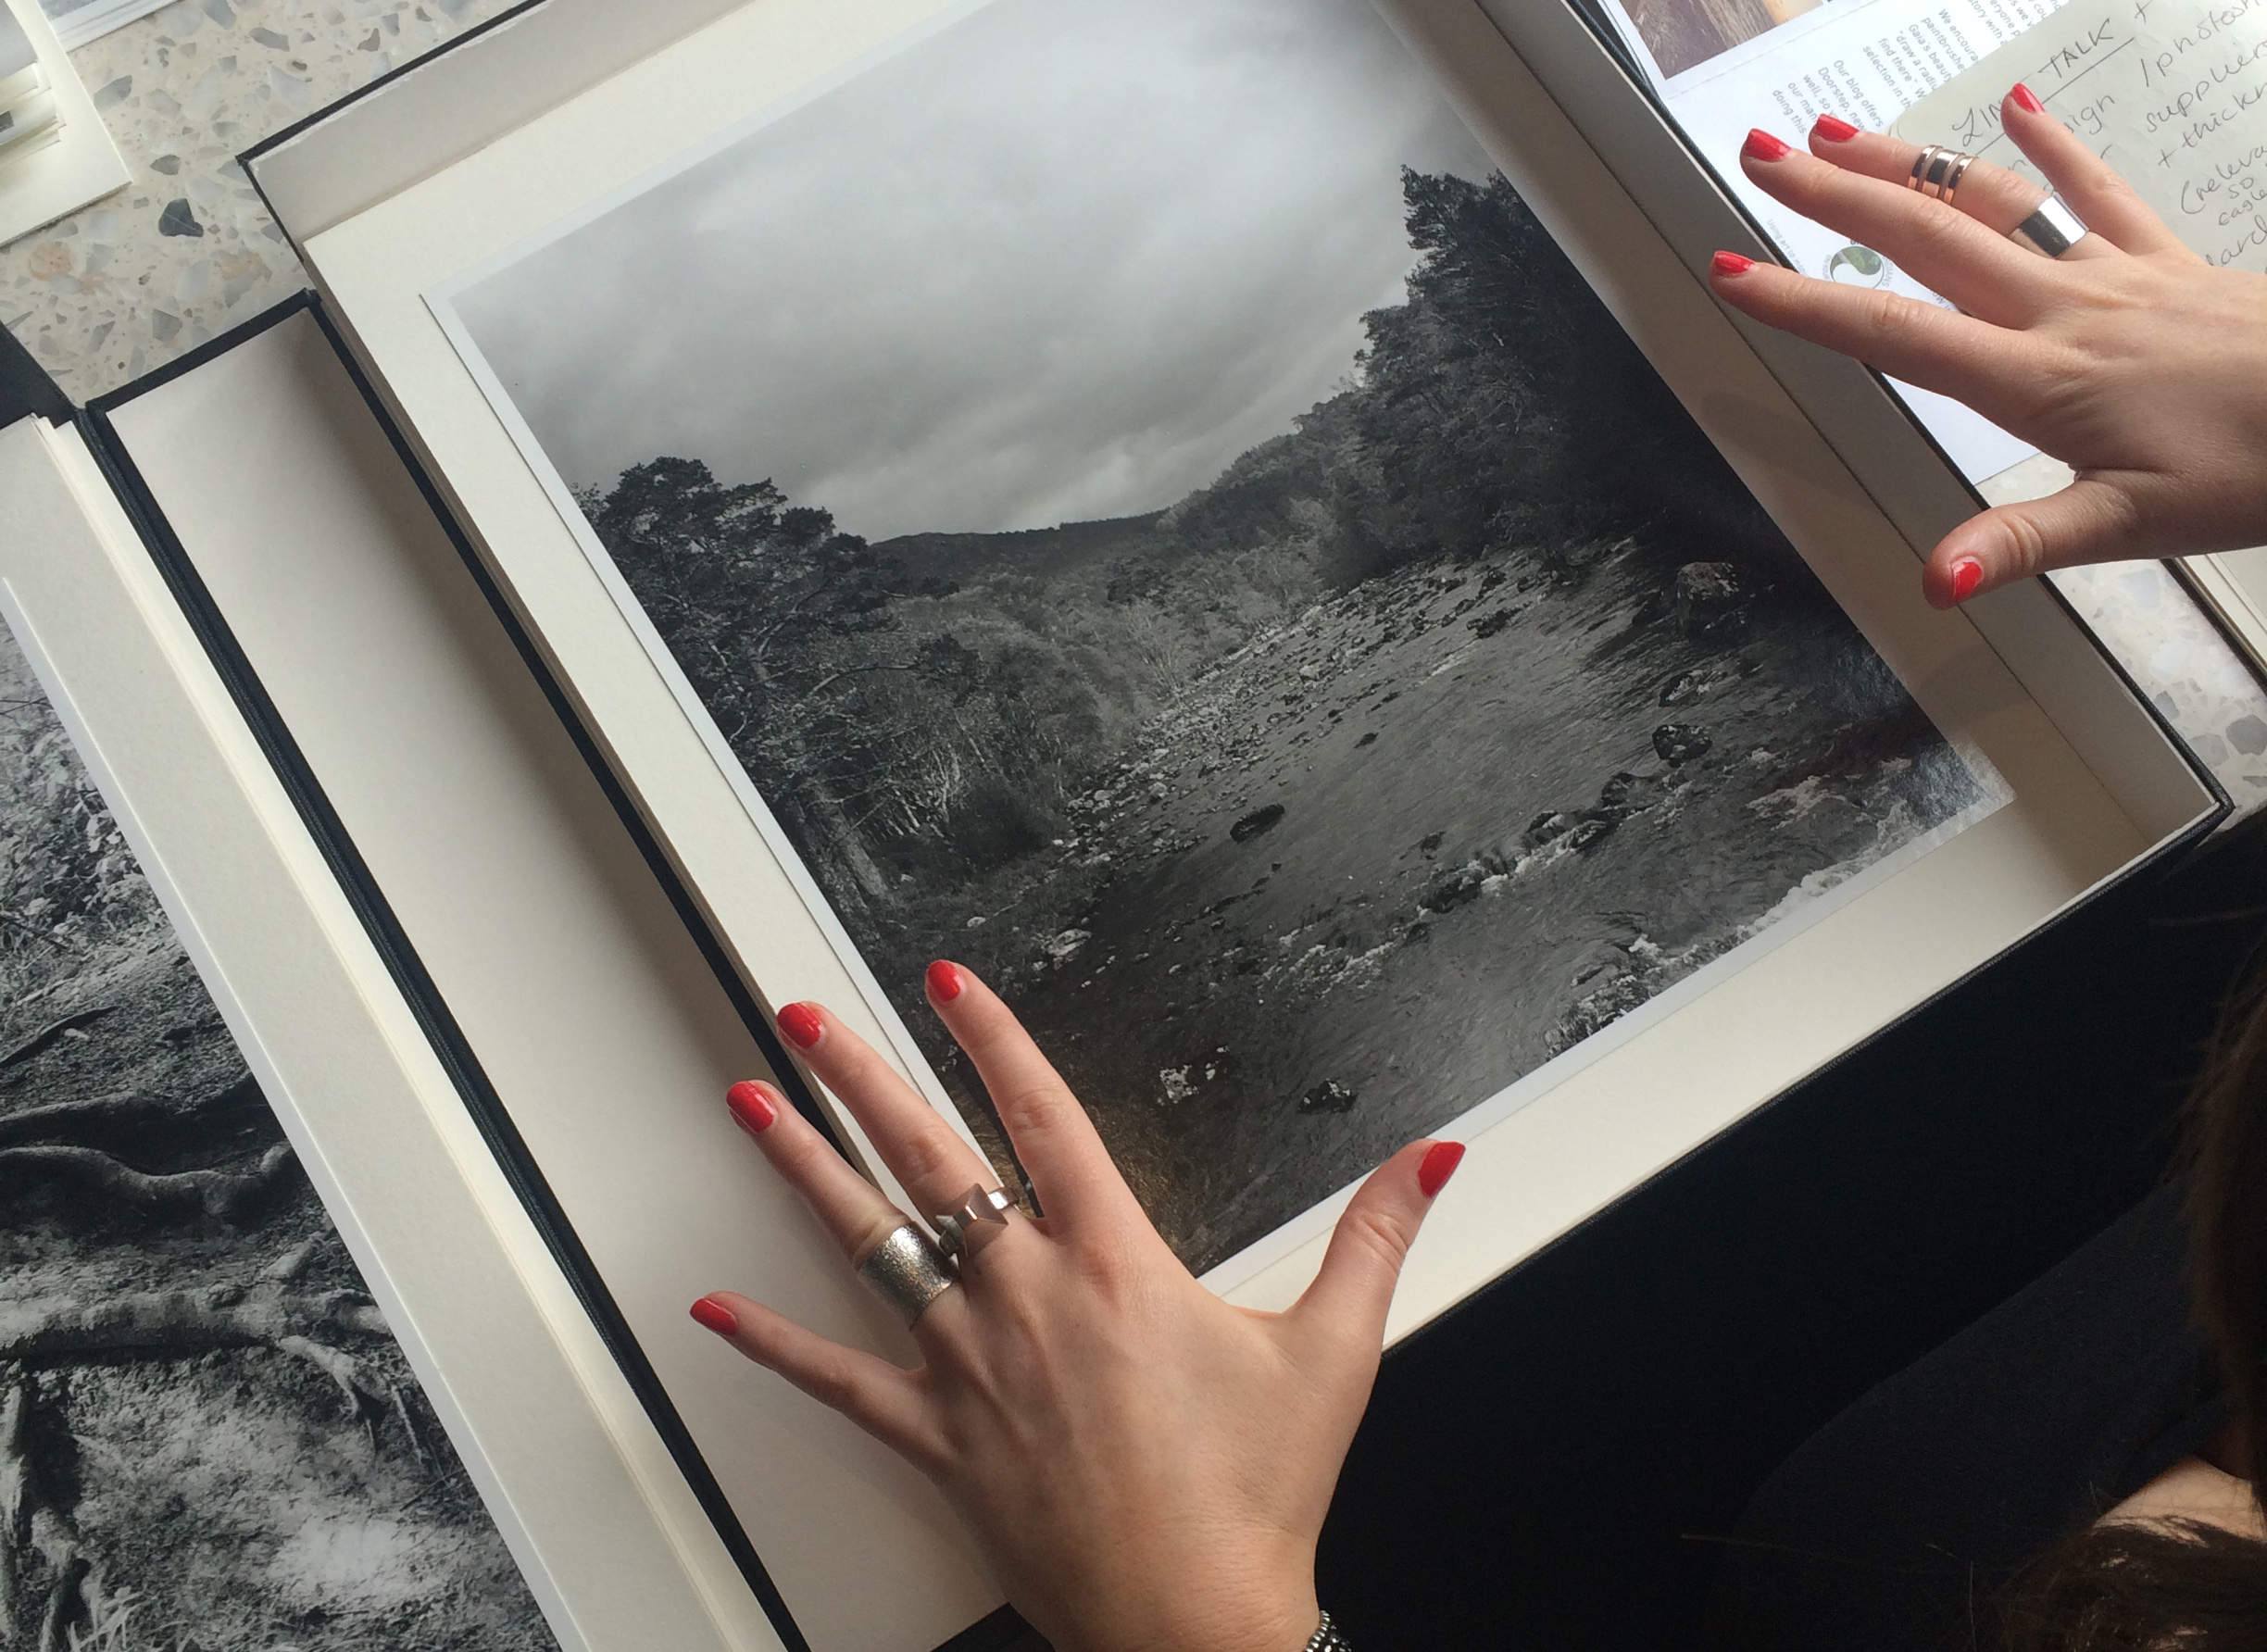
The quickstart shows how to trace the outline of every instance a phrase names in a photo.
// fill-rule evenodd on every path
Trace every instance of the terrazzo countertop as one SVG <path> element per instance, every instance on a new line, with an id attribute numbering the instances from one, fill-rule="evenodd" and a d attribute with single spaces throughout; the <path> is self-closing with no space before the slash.
<path id="1" fill-rule="evenodd" d="M 508 7 L 514 0 L 177 0 L 149 17 L 81 48 L 71 56 L 134 175 L 128 189 L 0 251 L 0 317 L 76 403 L 115 390 L 299 292 L 308 283 L 291 248 L 234 158 L 241 151 Z M 2144 561 L 2068 571 L 2049 577 L 2233 796 L 2241 813 L 2267 807 L 2267 693 L 2163 565 Z"/>
<path id="2" fill-rule="evenodd" d="M 0 251 L 0 317 L 74 401 L 82 404 L 128 382 L 297 293 L 308 284 L 300 265 L 234 157 L 258 142 L 507 7 L 511 0 L 174 0 L 174 4 L 74 51 L 72 60 L 134 176 L 129 188 Z"/>

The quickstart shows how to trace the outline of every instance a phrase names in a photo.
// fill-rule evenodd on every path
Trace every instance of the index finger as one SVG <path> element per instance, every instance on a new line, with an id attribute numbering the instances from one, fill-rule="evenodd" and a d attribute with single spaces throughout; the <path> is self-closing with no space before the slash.
<path id="1" fill-rule="evenodd" d="M 1973 316 L 2004 326 L 2023 326 L 2036 319 L 2069 278 L 2052 260 L 2039 257 L 1953 207 L 1885 180 L 1844 169 L 1758 131 L 1742 151 L 1743 170 L 1759 187 L 1804 216 L 1885 256 L 1933 292 L 1941 294 Z"/>
<path id="2" fill-rule="evenodd" d="M 978 1072 L 1050 1221 L 1146 1220 L 1081 1103 L 1009 1009 L 971 970 L 941 959 L 931 966 L 927 979 L 929 999 Z"/>

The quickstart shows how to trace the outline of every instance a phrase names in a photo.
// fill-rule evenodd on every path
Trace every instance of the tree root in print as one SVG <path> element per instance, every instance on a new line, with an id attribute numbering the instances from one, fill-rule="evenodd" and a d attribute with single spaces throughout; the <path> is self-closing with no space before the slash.
<path id="1" fill-rule="evenodd" d="M 394 1416 L 420 1462 L 432 1458 L 404 1394 L 349 1345 L 390 1338 L 376 1304 L 359 1291 L 311 1288 L 304 1279 L 331 1238 L 319 1234 L 277 1257 L 249 1280 L 180 1289 L 119 1292 L 97 1299 L 41 1295 L 0 1302 L 0 1648 L 63 1652 L 100 1645 L 131 1608 L 132 1592 L 111 1590 L 100 1556 L 89 1552 L 77 1522 L 65 1388 L 36 1382 L 34 1373 L 110 1364 L 186 1361 L 220 1350 L 266 1349 L 313 1367 L 339 1390 L 351 1423 L 378 1448 L 385 1419 Z M 82 1139 L 106 1140 L 167 1119 L 178 1126 L 182 1107 L 130 1094 L 35 1109 L 6 1120 L 5 1140 L 50 1137 L 0 1148 L 0 1181 L 59 1183 L 159 1220 L 244 1222 L 296 1170 L 289 1145 L 270 1145 L 248 1169 L 201 1168 L 159 1174 L 142 1171 Z M 188 1108 L 201 1116 L 258 1099 L 248 1077 Z M 29 1220 L 20 1202 L 0 1214 L 0 1225 Z"/>
<path id="2" fill-rule="evenodd" d="M 149 1140 L 153 1134 L 204 1133 L 224 1123 L 231 1114 L 264 1119 L 267 1107 L 256 1082 L 247 1075 L 189 1104 L 139 1091 L 127 1091 L 36 1107 L 0 1116 L 0 1149 L 27 1143 L 120 1148 Z"/>
<path id="3" fill-rule="evenodd" d="M 274 1190 L 294 1158 L 289 1145 L 270 1146 L 253 1168 L 240 1171 L 203 1169 L 168 1174 L 146 1174 L 97 1149 L 74 1145 L 45 1145 L 0 1149 L 0 1183 L 20 1177 L 69 1181 L 145 1213 L 189 1212 L 229 1222 Z"/>

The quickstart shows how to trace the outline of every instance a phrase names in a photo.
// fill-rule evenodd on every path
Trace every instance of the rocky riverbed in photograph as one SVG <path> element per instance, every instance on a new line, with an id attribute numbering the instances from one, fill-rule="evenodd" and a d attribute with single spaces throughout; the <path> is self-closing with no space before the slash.
<path id="1" fill-rule="evenodd" d="M 1074 832 L 1002 873 L 958 932 L 919 937 L 983 970 L 1026 1020 L 1084 1100 L 1159 1225 L 1193 1267 L 1219 1261 L 1760 930 L 1768 921 L 1980 802 L 1984 789 L 1815 586 L 1770 587 L 1722 562 L 1663 566 L 1625 539 L 1560 578 L 1515 577 L 1512 563 L 1406 568 L 1321 601 L 1191 682 L 1069 808 Z M 950 1083 L 966 1087 L 958 1058 L 931 1032 L 928 1047 Z M 908 993 L 908 1021 L 935 1025 Z"/>

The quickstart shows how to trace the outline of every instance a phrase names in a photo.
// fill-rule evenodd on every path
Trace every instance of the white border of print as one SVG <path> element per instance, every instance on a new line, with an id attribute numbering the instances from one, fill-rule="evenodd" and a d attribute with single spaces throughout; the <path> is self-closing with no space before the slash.
<path id="1" fill-rule="evenodd" d="M 457 296 L 735 145 L 993 4 L 995 0 L 962 0 L 887 44 L 711 137 L 426 292 L 425 303 L 595 572 L 824 936 L 922 1091 L 973 1145 L 973 1135 L 881 984 L 621 574 L 457 308 Z M 1982 751 L 1967 740 L 1950 740 L 1985 795 L 1979 802 L 1815 896 L 1793 888 L 1751 937 L 1569 1050 L 1475 1102 L 1432 1133 L 1442 1138 L 1467 1142 L 1510 1115 L 2004 806 L 2013 795 Z M 1331 1229 L 1359 1182 L 1340 1188 L 1206 1272 L 1202 1283 L 1226 1295 Z"/>

